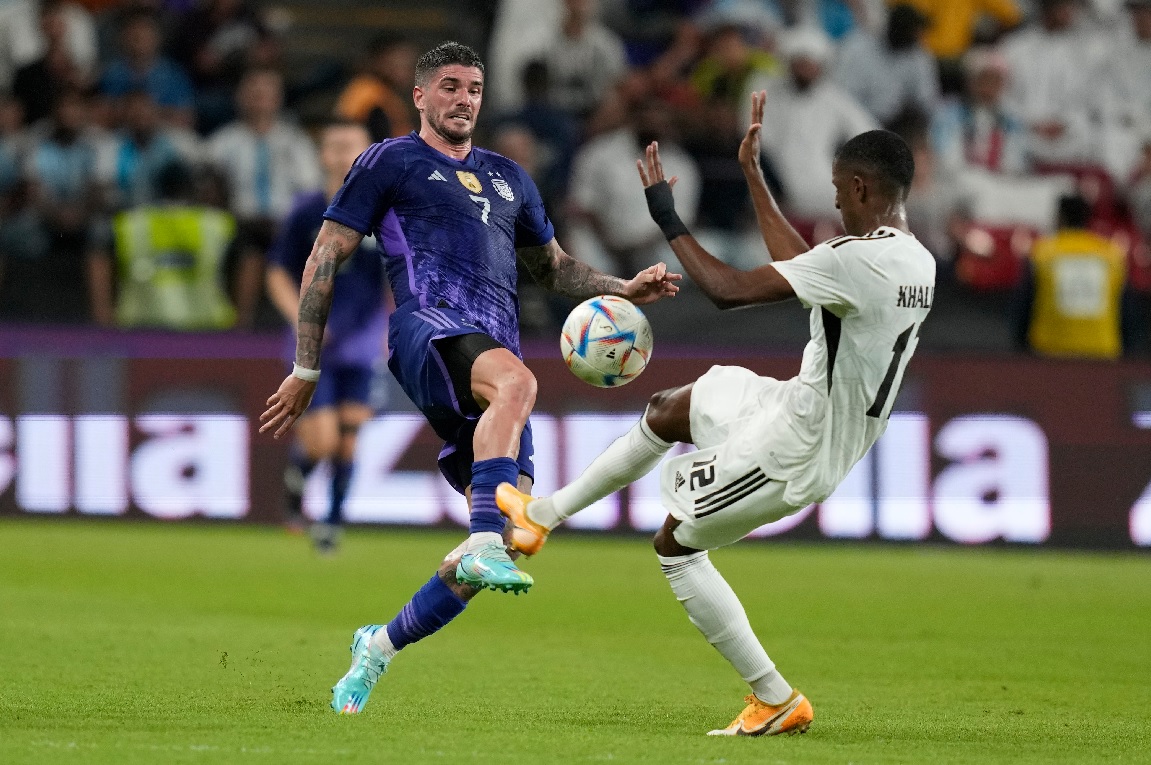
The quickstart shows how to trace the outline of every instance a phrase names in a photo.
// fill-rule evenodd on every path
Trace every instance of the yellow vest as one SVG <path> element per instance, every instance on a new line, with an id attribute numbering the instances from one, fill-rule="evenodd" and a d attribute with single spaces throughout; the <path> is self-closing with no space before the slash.
<path id="1" fill-rule="evenodd" d="M 226 329 L 236 322 L 235 312 L 223 288 L 222 265 L 236 228 L 235 219 L 227 213 L 209 208 L 175 205 L 147 207 L 118 213 L 113 222 L 119 291 L 116 314 L 118 325 L 125 327 L 147 327 L 183 330 Z"/>
<path id="2" fill-rule="evenodd" d="M 1029 331 L 1029 341 L 1033 350 L 1043 355 L 1072 357 L 1116 358 L 1121 355 L 1120 317 L 1121 297 L 1126 277 L 1126 257 L 1121 248 L 1105 238 L 1084 230 L 1066 230 L 1036 243 L 1032 255 L 1035 289 Z"/>

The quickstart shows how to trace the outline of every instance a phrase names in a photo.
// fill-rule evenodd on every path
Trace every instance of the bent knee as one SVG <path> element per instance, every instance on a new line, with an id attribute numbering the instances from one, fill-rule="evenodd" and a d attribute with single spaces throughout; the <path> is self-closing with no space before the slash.
<path id="1" fill-rule="evenodd" d="M 538 385 L 536 377 L 525 367 L 508 372 L 501 376 L 496 385 L 496 399 L 502 403 L 525 408 L 529 410 L 534 406 L 538 391 Z"/>
<path id="2" fill-rule="evenodd" d="M 664 557 L 675 557 L 684 554 L 681 550 L 685 549 L 674 539 L 674 530 L 664 527 L 657 532 L 653 539 L 653 546 L 657 554 Z"/>
<path id="3" fill-rule="evenodd" d="M 657 392 L 651 396 L 648 403 L 647 410 L 649 414 L 660 414 L 667 408 L 677 389 L 668 389 Z"/>
<path id="4" fill-rule="evenodd" d="M 691 385 L 679 388 L 661 391 L 654 394 L 650 399 L 644 417 L 649 428 L 659 437 L 670 442 L 693 443 L 690 427 L 690 415 Z"/>
<path id="5" fill-rule="evenodd" d="M 697 549 L 684 546 L 676 539 L 674 533 L 676 528 L 681 524 L 670 517 L 656 534 L 653 539 L 653 546 L 657 554 L 663 557 L 679 557 L 701 552 Z"/>

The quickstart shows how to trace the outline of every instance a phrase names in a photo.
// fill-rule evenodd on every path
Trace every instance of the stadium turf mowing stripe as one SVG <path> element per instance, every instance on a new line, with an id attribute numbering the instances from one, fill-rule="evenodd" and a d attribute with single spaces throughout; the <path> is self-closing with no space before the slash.
<path id="1" fill-rule="evenodd" d="M 748 608 L 753 625 L 786 676 L 812 699 L 817 717 L 808 735 L 775 739 L 714 739 L 702 734 L 728 723 L 740 709 L 745 687 L 686 620 L 645 541 L 555 535 L 539 556 L 525 564 L 538 584 L 525 598 L 485 592 L 446 630 L 400 654 L 359 717 L 340 717 L 328 710 L 329 687 L 347 669 L 349 638 L 358 626 L 391 618 L 460 534 L 353 529 L 337 557 L 317 558 L 303 540 L 266 527 L 0 520 L 0 763 L 331 763 L 989 763 L 1149 762 L 1151 756 L 1151 557 L 1134 555 L 747 543 L 712 554 Z"/>

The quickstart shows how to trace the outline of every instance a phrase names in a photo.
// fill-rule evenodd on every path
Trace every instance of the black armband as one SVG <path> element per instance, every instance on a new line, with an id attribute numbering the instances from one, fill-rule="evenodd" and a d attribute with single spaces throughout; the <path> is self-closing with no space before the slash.
<path id="1" fill-rule="evenodd" d="M 670 185 L 665 180 L 645 188 L 645 194 L 650 216 L 657 224 L 668 241 L 690 233 L 679 217 L 674 206 L 674 201 Z"/>

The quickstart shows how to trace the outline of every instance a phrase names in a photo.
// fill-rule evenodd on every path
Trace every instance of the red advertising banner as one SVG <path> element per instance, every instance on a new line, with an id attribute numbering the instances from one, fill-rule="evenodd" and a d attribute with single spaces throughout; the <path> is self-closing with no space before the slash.
<path id="1" fill-rule="evenodd" d="M 1057 362 L 1016 357 L 982 358 L 917 356 L 911 363 L 886 434 L 829 499 L 757 532 L 759 536 L 1075 546 L 1151 547 L 1151 365 L 1144 363 Z M 278 339 L 227 336 L 137 335 L 32 330 L 0 332 L 0 515 L 123 516 L 176 520 L 195 517 L 262 522 L 278 522 L 286 446 L 256 432 L 263 403 L 283 378 Z M 534 421 L 538 493 L 548 493 L 575 476 L 609 443 L 633 424 L 652 392 L 691 382 L 713 364 L 737 364 L 779 378 L 797 373 L 799 357 L 726 356 L 658 346 L 651 367 L 634 383 L 616 390 L 595 390 L 572 377 L 551 347 L 528 350 L 528 363 L 540 380 L 540 393 Z M 440 442 L 401 395 L 363 430 L 346 515 L 351 522 L 419 525 L 466 524 L 466 506 L 435 470 Z M 582 512 L 570 524 L 586 530 L 651 531 L 663 520 L 657 472 Z M 325 503 L 322 468 L 311 480 L 305 507 L 317 515 Z"/>

